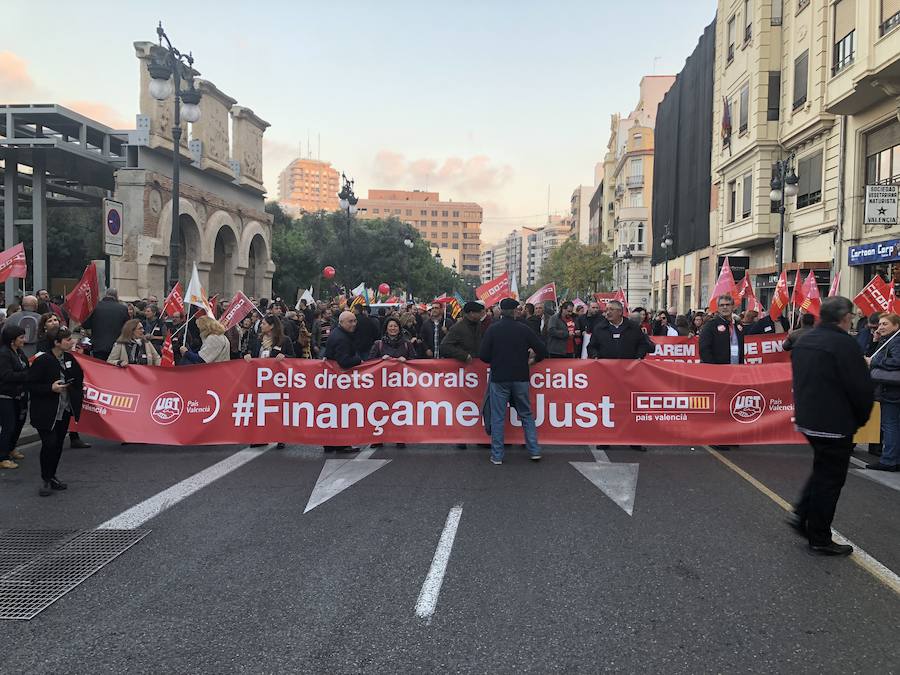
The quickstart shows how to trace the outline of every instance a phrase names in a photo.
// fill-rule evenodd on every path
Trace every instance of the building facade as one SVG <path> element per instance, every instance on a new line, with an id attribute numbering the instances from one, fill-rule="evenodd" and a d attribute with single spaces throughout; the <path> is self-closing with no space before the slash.
<path id="1" fill-rule="evenodd" d="M 298 158 L 293 161 L 278 175 L 278 202 L 288 212 L 294 215 L 321 211 L 332 212 L 339 208 L 337 195 L 341 188 L 339 172 L 328 162 L 311 159 Z"/>
<path id="2" fill-rule="evenodd" d="M 611 119 L 610 134 L 602 169 L 606 208 L 602 215 L 601 242 L 612 249 L 614 284 L 626 290 L 629 306 L 648 306 L 651 298 L 651 266 L 650 257 L 653 228 L 651 208 L 653 188 L 654 148 L 654 129 L 658 105 L 674 81 L 675 76 L 647 76 L 641 79 L 639 100 L 634 110 L 625 117 L 613 115 Z"/>
<path id="3" fill-rule="evenodd" d="M 587 185 L 579 185 L 574 190 L 570 199 L 570 216 L 574 222 L 574 229 L 578 241 L 583 244 L 590 244 L 590 203 L 594 193 L 594 187 Z"/>
<path id="4" fill-rule="evenodd" d="M 368 190 L 368 198 L 359 200 L 358 206 L 360 217 L 383 218 L 394 217 L 416 228 L 429 245 L 441 253 L 441 259 L 447 267 L 451 267 L 453 261 L 457 261 L 457 270 L 462 276 L 479 277 L 481 273 L 481 226 L 483 218 L 483 208 L 476 203 L 466 202 L 441 201 L 438 192 L 387 190 Z"/>

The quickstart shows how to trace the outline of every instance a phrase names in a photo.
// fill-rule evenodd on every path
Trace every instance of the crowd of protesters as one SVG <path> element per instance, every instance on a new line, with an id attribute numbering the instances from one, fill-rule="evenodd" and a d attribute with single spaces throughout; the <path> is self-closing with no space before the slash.
<path id="1" fill-rule="evenodd" d="M 42 495 L 66 488 L 54 475 L 71 418 L 80 416 L 81 370 L 69 352 L 76 350 L 119 367 L 162 365 L 169 344 L 174 365 L 183 366 L 241 359 L 331 359 L 346 369 L 371 360 L 453 359 L 465 364 L 482 357 L 482 340 L 491 324 L 500 324 L 501 310 L 472 300 L 461 306 L 445 302 L 370 307 L 363 302 L 301 300 L 292 308 L 279 298 L 253 300 L 252 312 L 228 330 L 219 320 L 190 305 L 186 311 L 165 311 L 154 295 L 135 302 L 121 302 L 115 289 L 109 289 L 81 328 L 81 340 L 72 334 L 61 298 L 53 300 L 44 289 L 7 306 L 0 341 L 0 469 L 14 469 L 25 456 L 15 447 L 29 413 L 41 440 Z M 712 364 L 743 364 L 745 335 L 789 332 L 784 348 L 791 351 L 817 324 L 812 314 L 801 314 L 793 326 L 783 317 L 777 321 L 750 310 L 737 314 L 731 295 L 717 297 L 714 312 L 695 311 L 680 315 L 638 307 L 629 312 L 618 300 L 574 304 L 570 301 L 508 304 L 502 316 L 520 324 L 535 336 L 550 358 L 617 359 L 641 360 L 654 351 L 655 337 L 699 337 L 700 361 Z M 895 472 L 900 462 L 900 341 L 881 349 L 900 329 L 900 316 L 883 313 L 858 322 L 855 339 L 871 368 L 899 374 L 896 382 L 880 381 L 875 395 L 882 408 L 883 451 L 872 467 Z M 69 434 L 72 448 L 91 447 L 74 432 Z M 221 317 L 228 309 L 227 303 L 216 303 L 212 313 Z M 337 446 L 326 450 L 347 450 Z"/>

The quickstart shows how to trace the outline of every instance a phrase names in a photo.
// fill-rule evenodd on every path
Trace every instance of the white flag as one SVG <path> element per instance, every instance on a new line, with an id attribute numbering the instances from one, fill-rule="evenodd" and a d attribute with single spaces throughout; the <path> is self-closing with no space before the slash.
<path id="1" fill-rule="evenodd" d="M 366 296 L 366 290 L 364 282 L 362 282 L 355 288 L 350 291 L 351 297 L 362 296 Z"/>
<path id="2" fill-rule="evenodd" d="M 510 293 L 511 297 L 518 300 L 519 291 L 518 290 L 516 275 L 513 273 L 510 288 Z"/>
<path id="3" fill-rule="evenodd" d="M 312 287 L 305 290 L 300 299 L 306 301 L 308 305 L 315 303 L 314 297 L 312 293 Z"/>
<path id="4" fill-rule="evenodd" d="M 190 282 L 186 291 L 184 300 L 186 304 L 197 306 L 203 308 L 208 316 L 214 317 L 215 316 L 209 304 L 206 292 L 199 279 L 199 275 L 196 263 L 194 263 Z"/>

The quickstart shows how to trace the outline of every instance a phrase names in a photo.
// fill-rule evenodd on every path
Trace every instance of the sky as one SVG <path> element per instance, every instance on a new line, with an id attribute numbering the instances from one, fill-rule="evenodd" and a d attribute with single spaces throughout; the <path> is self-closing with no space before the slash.
<path id="1" fill-rule="evenodd" d="M 715 14 L 715 0 L 646 0 L 633 12 L 625 1 L 605 0 L 407 2 L 399 0 L 325 2 L 291 1 L 152 2 L 148 3 L 83 0 L 76 11 L 61 11 L 62 1 L 32 0 L 5 7 L 0 29 L 0 102 L 59 102 L 117 128 L 133 128 L 138 106 L 139 69 L 132 42 L 155 40 L 159 20 L 178 49 L 191 52 L 203 77 L 271 123 L 264 140 L 264 176 L 270 199 L 277 196 L 277 174 L 301 152 L 326 160 L 355 180 L 359 197 L 369 189 L 429 189 L 455 201 L 476 201 L 484 207 L 483 241 L 495 241 L 517 226 L 540 226 L 549 212 L 566 213 L 574 187 L 593 184 L 595 165 L 605 154 L 611 113 L 628 113 L 636 104 L 642 75 L 677 74 Z M 25 27 L 42 17 L 40 30 Z"/>

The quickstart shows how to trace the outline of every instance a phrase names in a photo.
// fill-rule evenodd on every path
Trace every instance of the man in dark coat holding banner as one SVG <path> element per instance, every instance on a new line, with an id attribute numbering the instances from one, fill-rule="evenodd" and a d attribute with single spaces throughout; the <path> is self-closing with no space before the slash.
<path id="1" fill-rule="evenodd" d="M 851 545 L 835 543 L 832 539 L 831 525 L 839 497 L 847 475 L 851 453 L 854 446 L 853 435 L 868 421 L 874 401 L 872 381 L 860 347 L 850 335 L 853 305 L 846 297 L 834 296 L 822 301 L 819 325 L 804 335 L 792 351 L 792 366 L 796 429 L 805 435 L 814 452 L 813 469 L 788 524 L 808 539 L 811 552 L 820 555 L 850 555 L 853 550 Z"/>
<path id="2" fill-rule="evenodd" d="M 744 360 L 744 327 L 741 323 L 734 320 L 734 301 L 731 295 L 723 294 L 718 297 L 717 302 L 718 312 L 707 321 L 702 328 L 699 335 L 699 347 L 701 362 L 709 364 L 742 364 Z"/>
<path id="3" fill-rule="evenodd" d="M 352 311 L 345 311 L 340 314 L 339 325 L 331 330 L 325 348 L 325 359 L 335 361 L 343 369 L 348 369 L 361 364 L 362 362 L 353 339 L 353 335 L 357 328 L 357 318 Z M 353 452 L 352 446 L 324 446 L 324 452 Z"/>

